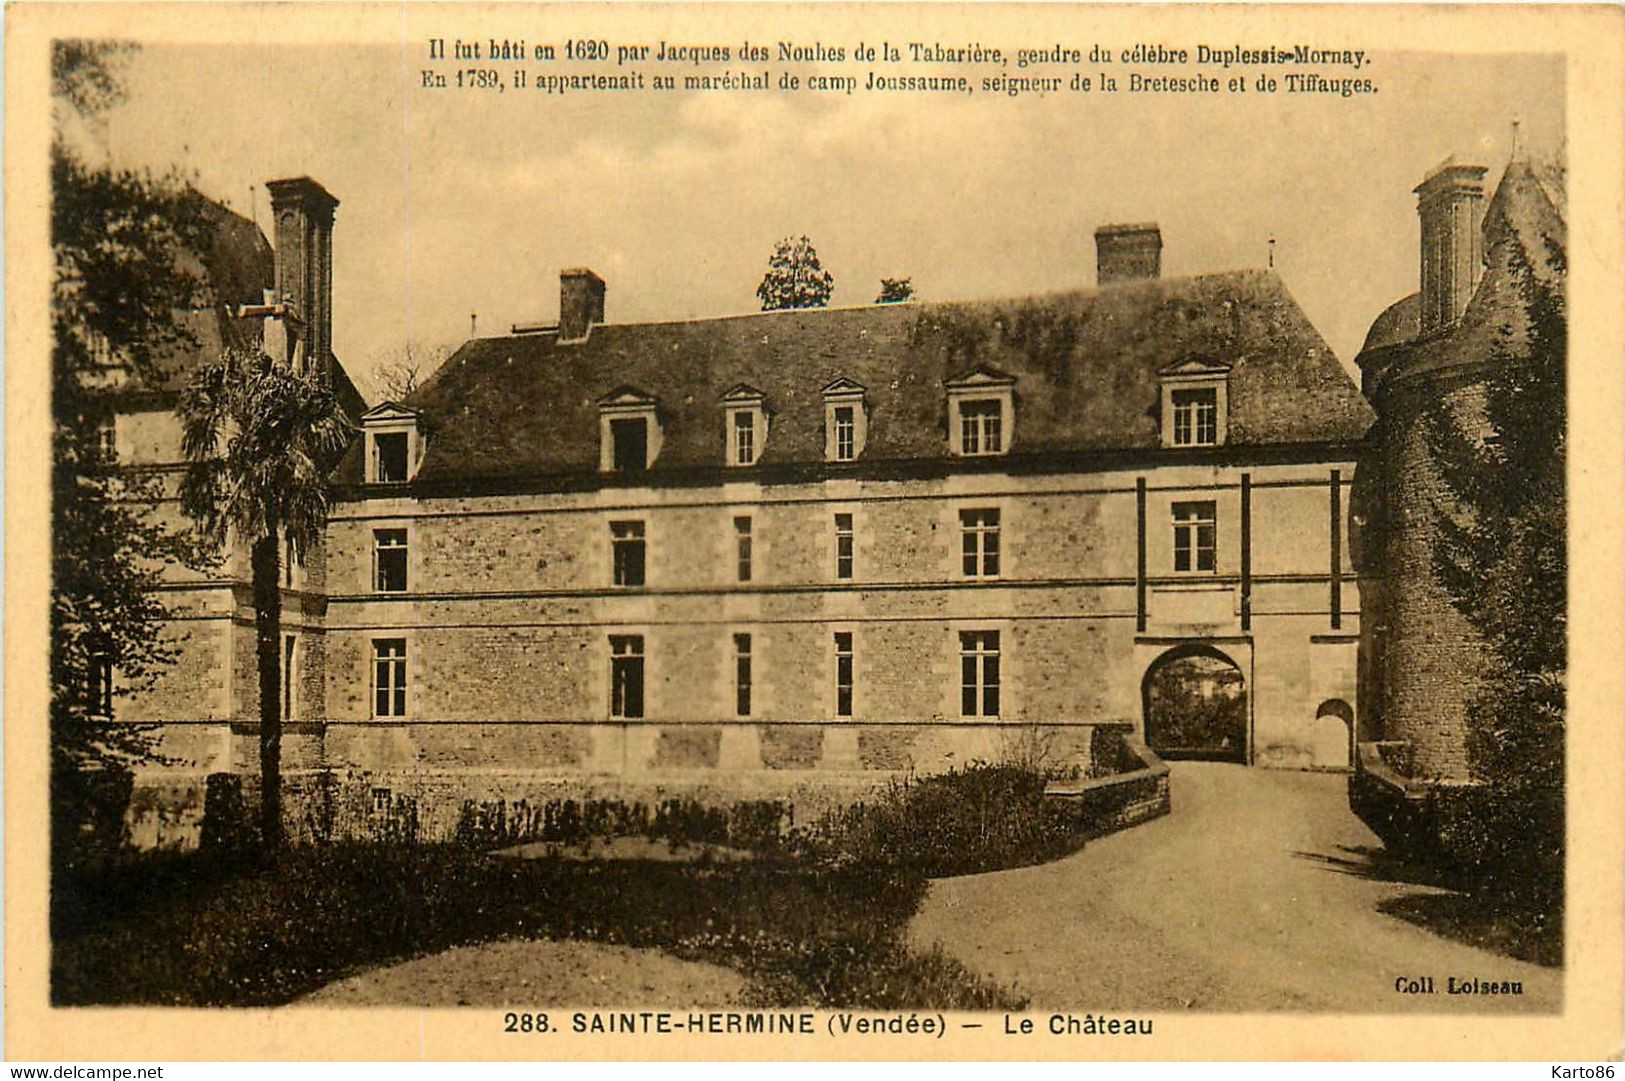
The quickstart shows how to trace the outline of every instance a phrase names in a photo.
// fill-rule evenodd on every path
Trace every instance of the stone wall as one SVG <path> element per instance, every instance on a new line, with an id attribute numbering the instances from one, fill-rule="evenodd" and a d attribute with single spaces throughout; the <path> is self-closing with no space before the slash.
<path id="1" fill-rule="evenodd" d="M 1420 376 L 1394 378 L 1385 386 L 1381 401 L 1383 419 L 1378 429 L 1380 471 L 1386 478 L 1384 528 L 1378 541 L 1384 580 L 1371 634 L 1385 639 L 1370 687 L 1377 695 L 1373 711 L 1380 721 L 1367 735 L 1412 743 L 1416 776 L 1460 781 L 1469 778 L 1465 716 L 1480 686 L 1482 639 L 1454 605 L 1439 580 L 1434 566 L 1439 520 L 1453 509 L 1427 442 L 1427 415 L 1435 409 L 1450 409 L 1468 431 L 1483 418 L 1483 384 L 1448 370 Z"/>

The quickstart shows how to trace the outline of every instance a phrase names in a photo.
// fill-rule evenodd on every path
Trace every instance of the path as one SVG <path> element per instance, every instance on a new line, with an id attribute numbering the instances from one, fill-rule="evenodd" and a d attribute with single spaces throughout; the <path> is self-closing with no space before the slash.
<path id="1" fill-rule="evenodd" d="M 1199 1009 L 1235 1012 L 1276 1009 L 1381 1012 L 1551 1011 L 1561 1008 L 1561 970 L 1516 961 L 1445 938 L 1378 910 L 1382 903 L 1443 890 L 1366 876 L 1379 840 L 1349 812 L 1343 775 L 1273 771 L 1216 763 L 1173 762 L 1171 815 L 1092 843 L 1074 856 L 1043 866 L 936 881 L 909 932 L 917 946 L 936 942 L 970 968 L 1030 996 L 1033 1008 Z M 1448 978 L 1522 982 L 1522 996 L 1450 995 Z M 1397 993 L 1396 978 L 1433 976 L 1435 994 Z"/>
<path id="2" fill-rule="evenodd" d="M 463 947 L 373 970 L 330 984 L 298 1001 L 297 1005 L 433 1007 L 470 1006 L 668 1007 L 725 1006 L 736 1000 L 745 985 L 744 977 L 733 970 L 714 965 L 680 960 L 659 951 L 572 941 L 510 940 Z"/>

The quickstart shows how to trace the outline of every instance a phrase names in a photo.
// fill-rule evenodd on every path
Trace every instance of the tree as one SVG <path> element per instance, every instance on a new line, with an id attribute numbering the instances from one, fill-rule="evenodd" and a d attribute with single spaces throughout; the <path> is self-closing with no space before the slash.
<path id="1" fill-rule="evenodd" d="M 121 99 L 114 63 L 129 50 L 110 45 L 58 40 L 52 55 L 53 111 L 59 119 L 50 149 L 52 284 L 50 713 L 52 844 L 57 869 L 68 869 L 84 830 L 97 826 L 95 791 L 128 775 L 129 767 L 155 754 L 150 728 L 110 721 L 112 700 L 146 690 L 175 658 L 177 642 L 162 635 L 170 613 L 157 590 L 165 563 L 206 567 L 209 559 L 190 537 L 165 525 L 155 509 L 162 493 L 158 480 L 117 466 L 110 437 L 121 383 L 136 387 L 156 381 L 161 359 L 196 344 L 176 314 L 205 301 L 204 283 L 185 269 L 184 254 L 202 248 L 205 234 L 196 198 L 175 177 L 159 178 L 85 165 L 62 133 L 67 117 L 89 118 Z"/>
<path id="2" fill-rule="evenodd" d="M 875 304 L 884 304 L 905 302 L 913 299 L 915 292 L 910 277 L 901 278 L 882 278 L 879 293 L 875 299 Z"/>
<path id="3" fill-rule="evenodd" d="M 1560 898 L 1563 859 L 1566 643 L 1566 314 L 1562 283 L 1566 260 L 1560 247 L 1548 240 L 1543 267 L 1514 239 L 1507 265 L 1521 303 L 1497 331 L 1483 403 L 1489 436 L 1443 411 L 1434 414 L 1428 429 L 1430 447 L 1457 513 L 1442 516 L 1434 564 L 1447 593 L 1486 643 L 1485 679 L 1468 715 L 1468 759 L 1472 773 L 1491 793 L 1472 828 L 1485 865 L 1501 871 L 1503 880 L 1551 901 Z"/>
<path id="4" fill-rule="evenodd" d="M 769 260 L 769 267 L 756 292 L 764 311 L 826 307 L 834 289 L 833 277 L 822 268 L 818 255 L 809 238 L 804 235 L 798 238 L 788 237 L 779 242 Z"/>
<path id="5" fill-rule="evenodd" d="M 383 351 L 376 355 L 372 366 L 376 386 L 383 399 L 403 403 L 442 365 L 449 355 L 449 350 L 444 346 L 428 346 L 409 341 L 399 348 Z"/>
<path id="6" fill-rule="evenodd" d="M 180 488 L 182 506 L 211 540 L 223 545 L 230 529 L 250 545 L 260 711 L 261 831 L 264 853 L 276 852 L 282 840 L 280 772 L 281 712 L 280 693 L 280 543 L 284 541 L 292 559 L 303 563 L 307 551 L 321 539 L 332 497 L 329 475 L 349 441 L 351 427 L 320 365 L 301 372 L 276 362 L 260 351 L 227 350 L 218 360 L 199 369 L 185 389 L 177 410 L 182 426 L 182 451 L 189 464 Z"/>

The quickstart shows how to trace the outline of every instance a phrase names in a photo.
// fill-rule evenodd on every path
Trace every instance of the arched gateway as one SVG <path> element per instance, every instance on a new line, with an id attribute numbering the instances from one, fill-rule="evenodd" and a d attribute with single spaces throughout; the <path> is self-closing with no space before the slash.
<path id="1" fill-rule="evenodd" d="M 1246 681 L 1241 669 L 1232 659 L 1209 645 L 1190 644 L 1168 650 L 1149 666 L 1142 682 L 1142 700 L 1146 743 L 1159 755 L 1166 758 L 1195 758 L 1245 763 L 1248 759 L 1248 709 Z"/>

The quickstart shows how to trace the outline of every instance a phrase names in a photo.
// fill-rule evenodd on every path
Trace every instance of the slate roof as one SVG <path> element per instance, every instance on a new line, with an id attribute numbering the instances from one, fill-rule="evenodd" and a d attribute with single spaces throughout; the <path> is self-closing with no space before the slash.
<path id="1" fill-rule="evenodd" d="M 193 190 L 189 193 L 210 241 L 206 250 L 180 253 L 176 258 L 181 268 L 201 278 L 206 287 L 205 305 L 177 316 L 194 338 L 196 344 L 157 358 L 158 381 L 130 390 L 135 395 L 157 395 L 166 398 L 180 392 L 198 366 L 227 347 L 244 348 L 260 343 L 263 323 L 257 318 L 237 318 L 238 306 L 262 303 L 264 290 L 275 286 L 275 265 L 272 247 L 256 223 Z M 340 402 L 350 416 L 358 417 L 366 408 L 364 399 L 341 364 L 334 358 L 329 375 Z"/>
<path id="2" fill-rule="evenodd" d="M 1374 321 L 1357 361 L 1364 374 L 1367 392 L 1375 393 L 1388 373 L 1398 371 L 1413 374 L 1487 357 L 1502 326 L 1517 323 L 1522 317 L 1522 303 L 1509 266 L 1513 240 L 1529 254 L 1534 272 L 1546 281 L 1560 281 L 1562 275 L 1556 261 L 1566 247 L 1566 197 L 1563 193 L 1564 171 L 1560 163 L 1513 161 L 1507 166 L 1486 208 L 1483 226 L 1486 256 L 1484 274 L 1460 320 L 1445 332 L 1421 338 L 1419 296 L 1415 293 L 1391 305 Z"/>
<path id="3" fill-rule="evenodd" d="M 461 482 L 596 475 L 599 467 L 599 401 L 626 384 L 658 398 L 664 445 L 652 474 L 721 470 L 724 461 L 722 396 L 741 383 L 764 391 L 770 431 L 757 470 L 823 460 L 824 387 L 843 378 L 863 385 L 869 416 L 863 464 L 947 458 L 945 383 L 981 365 L 1015 377 L 1015 434 L 1006 461 L 1060 452 L 1159 447 L 1159 370 L 1194 353 L 1229 365 L 1229 445 L 1233 447 L 1358 441 L 1374 416 L 1332 352 L 1272 272 L 1244 271 L 1116 284 L 1101 289 L 1005 300 L 777 312 L 685 322 L 594 326 L 586 342 L 562 345 L 549 333 L 474 339 L 463 345 L 407 403 L 421 410 L 429 445 L 417 479 L 424 485 L 455 488 Z M 358 447 L 340 468 L 340 479 L 358 481 L 361 463 Z"/>

